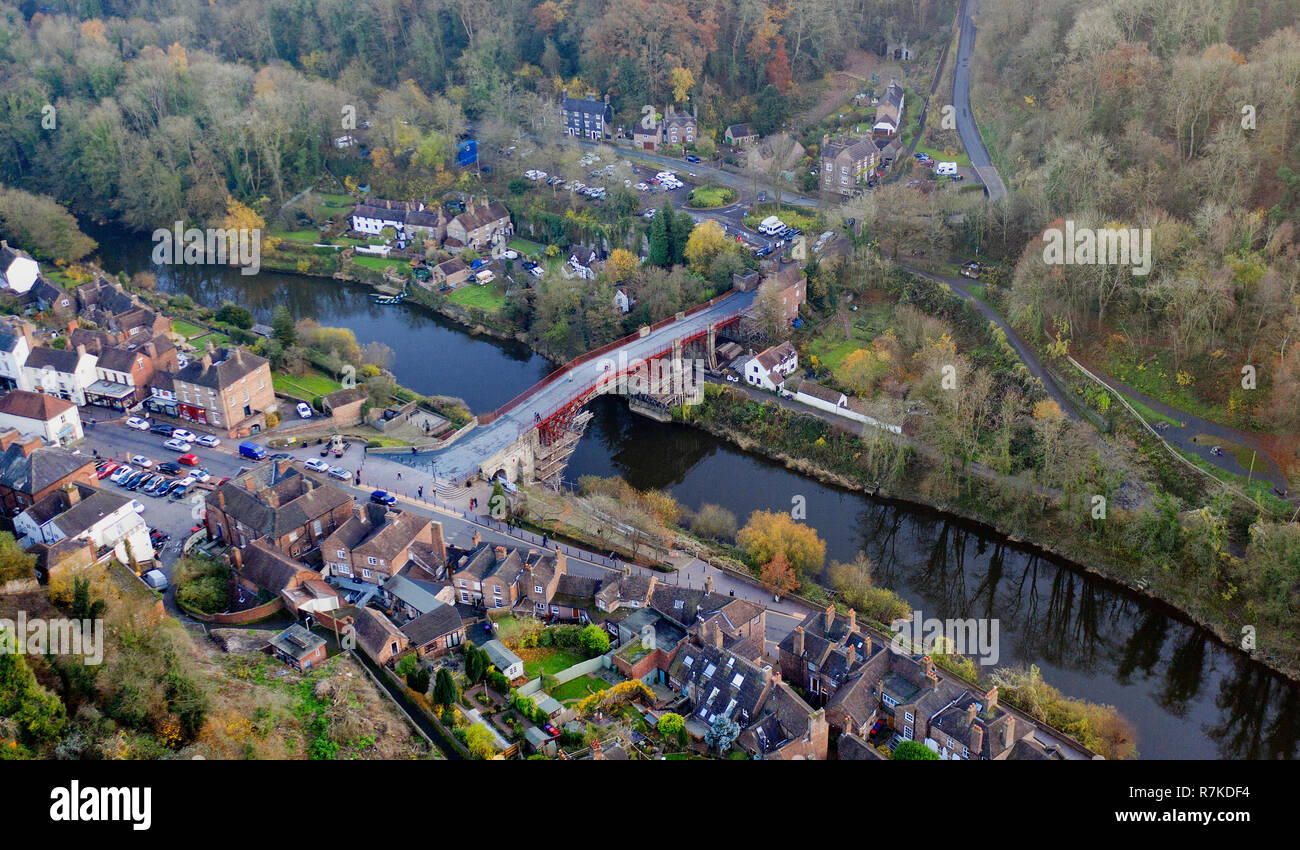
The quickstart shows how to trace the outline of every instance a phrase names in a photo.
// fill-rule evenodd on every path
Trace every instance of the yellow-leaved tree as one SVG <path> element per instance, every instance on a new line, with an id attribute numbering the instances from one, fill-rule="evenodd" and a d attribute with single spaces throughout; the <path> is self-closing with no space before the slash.
<path id="1" fill-rule="evenodd" d="M 699 274 L 707 276 L 717 256 L 729 247 L 729 242 L 719 223 L 714 219 L 709 219 L 693 228 L 689 236 L 684 252 L 691 269 Z"/>
<path id="2" fill-rule="evenodd" d="M 815 529 L 797 522 L 788 513 L 772 511 L 755 511 L 738 534 L 737 542 L 757 564 L 768 564 L 779 554 L 783 555 L 795 573 L 801 575 L 819 570 L 823 565 L 827 546 L 819 537 Z"/>

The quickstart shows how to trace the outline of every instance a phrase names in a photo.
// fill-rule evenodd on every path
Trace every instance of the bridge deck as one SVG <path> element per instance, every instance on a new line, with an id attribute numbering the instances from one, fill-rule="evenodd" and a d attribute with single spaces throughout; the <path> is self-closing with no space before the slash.
<path id="1" fill-rule="evenodd" d="M 423 468 L 433 461 L 436 478 L 462 482 L 477 473 L 482 463 L 511 445 L 536 424 L 536 415 L 544 419 L 574 399 L 589 392 L 603 377 L 602 361 L 609 359 L 617 361 L 622 353 L 628 360 L 652 358 L 670 349 L 675 340 L 697 336 L 706 331 L 709 325 L 728 321 L 748 309 L 755 299 L 755 293 L 736 292 L 719 302 L 627 342 L 597 357 L 574 365 L 558 378 L 542 383 L 491 422 L 478 427 L 452 446 L 435 452 L 423 452 L 413 455 L 393 455 L 389 458 Z"/>

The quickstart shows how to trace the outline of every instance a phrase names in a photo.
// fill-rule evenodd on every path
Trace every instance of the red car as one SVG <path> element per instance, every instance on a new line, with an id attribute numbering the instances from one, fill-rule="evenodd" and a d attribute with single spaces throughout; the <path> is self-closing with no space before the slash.
<path id="1" fill-rule="evenodd" d="M 101 480 L 107 477 L 120 467 L 120 464 L 110 462 L 110 463 L 103 464 L 97 468 L 97 477 Z"/>
<path id="2" fill-rule="evenodd" d="M 194 453 L 187 453 L 179 456 L 177 462 L 183 465 L 194 467 L 199 466 L 200 460 Z"/>

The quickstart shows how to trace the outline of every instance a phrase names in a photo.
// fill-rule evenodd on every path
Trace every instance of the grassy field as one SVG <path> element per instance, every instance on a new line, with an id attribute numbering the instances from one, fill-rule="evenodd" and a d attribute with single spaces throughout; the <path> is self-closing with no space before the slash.
<path id="1" fill-rule="evenodd" d="M 314 229 L 304 229 L 293 231 L 271 231 L 270 235 L 284 240 L 312 244 L 321 240 L 321 235 L 319 231 Z"/>
<path id="2" fill-rule="evenodd" d="M 525 675 L 531 679 L 543 673 L 552 675 L 585 660 L 584 656 L 579 653 L 564 648 L 554 647 L 536 647 L 534 648 L 521 648 L 514 650 L 525 663 Z"/>
<path id="3" fill-rule="evenodd" d="M 463 285 L 447 296 L 449 300 L 467 307 L 471 307 L 487 311 L 496 311 L 502 309 L 505 304 L 505 297 L 495 284 L 480 286 L 472 283 Z"/>
<path id="4" fill-rule="evenodd" d="M 409 261 L 402 259 L 392 259 L 379 257 L 365 256 L 352 256 L 351 262 L 362 267 L 378 271 L 382 271 L 392 266 L 403 267 L 409 272 L 410 268 Z"/>
<path id="5" fill-rule="evenodd" d="M 205 347 L 209 342 L 218 347 L 224 347 L 230 345 L 231 339 L 224 334 L 216 332 L 211 332 L 197 337 L 188 339 L 189 343 L 201 349 Z"/>
<path id="6" fill-rule="evenodd" d="M 197 326 L 182 320 L 174 319 L 172 322 L 173 331 L 183 336 L 188 340 L 202 335 L 208 332 L 205 328 L 201 328 Z"/>
<path id="7" fill-rule="evenodd" d="M 591 675 L 584 675 L 576 678 L 554 688 L 550 691 L 550 695 L 560 702 L 584 698 L 589 695 L 608 689 L 611 685 L 602 679 Z"/>
<path id="8" fill-rule="evenodd" d="M 544 246 L 521 237 L 515 237 L 508 242 L 507 247 L 518 252 L 523 256 L 530 256 L 544 250 Z"/>
<path id="9" fill-rule="evenodd" d="M 915 152 L 924 153 L 929 154 L 936 162 L 955 162 L 958 166 L 965 167 L 970 167 L 971 163 L 969 157 L 964 151 L 942 150 L 930 147 L 918 141 Z"/>
<path id="10" fill-rule="evenodd" d="M 737 191 L 731 188 L 712 184 L 698 186 L 692 192 L 690 198 L 690 205 L 699 208 L 714 208 L 723 206 L 733 203 L 737 197 Z"/>
<path id="11" fill-rule="evenodd" d="M 300 376 L 291 376 L 281 372 L 274 372 L 272 376 L 274 388 L 278 391 L 287 394 L 308 399 L 318 396 L 327 394 L 341 388 L 341 384 L 318 370 L 313 370 Z"/>

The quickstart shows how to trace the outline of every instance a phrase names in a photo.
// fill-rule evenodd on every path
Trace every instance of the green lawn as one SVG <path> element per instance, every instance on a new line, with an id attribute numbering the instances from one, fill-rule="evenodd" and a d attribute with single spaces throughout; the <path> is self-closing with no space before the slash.
<path id="1" fill-rule="evenodd" d="M 400 259 L 394 259 L 369 256 L 354 256 L 350 259 L 352 263 L 373 270 L 381 271 L 393 266 L 405 267 L 409 273 L 410 268 L 410 264 L 408 260 Z"/>
<path id="2" fill-rule="evenodd" d="M 550 695 L 560 702 L 584 698 L 589 695 L 608 689 L 611 685 L 603 679 L 590 675 L 584 675 L 576 678 L 554 688 L 550 691 Z"/>
<path id="3" fill-rule="evenodd" d="M 188 340 L 202 335 L 208 333 L 207 329 L 202 328 L 182 320 L 177 319 L 173 319 L 172 326 L 174 332 L 182 335 Z"/>
<path id="4" fill-rule="evenodd" d="M 970 167 L 971 163 L 968 155 L 964 152 L 952 151 L 945 151 L 930 147 L 918 142 L 915 152 L 925 153 L 929 155 L 937 162 L 955 162 L 958 166 L 965 167 Z"/>
<path id="5" fill-rule="evenodd" d="M 320 241 L 321 235 L 319 231 L 314 229 L 305 230 L 287 231 L 271 231 L 270 235 L 284 240 L 312 244 Z"/>
<path id="6" fill-rule="evenodd" d="M 523 256 L 530 256 L 544 250 L 545 246 L 539 244 L 517 236 L 510 240 L 507 247 L 518 252 Z"/>
<path id="7" fill-rule="evenodd" d="M 514 651 L 525 661 L 525 673 L 529 680 L 543 673 L 552 675 L 582 661 L 586 660 L 584 656 L 574 651 L 557 647 L 537 647 L 535 648 L 521 648 Z"/>
<path id="8" fill-rule="evenodd" d="M 324 373 L 317 370 L 312 370 L 300 376 L 292 376 L 278 371 L 272 374 L 274 388 L 280 392 L 299 397 L 303 397 L 309 400 L 314 397 L 327 394 L 341 388 L 341 384 Z"/>
<path id="9" fill-rule="evenodd" d="M 229 346 L 231 342 L 230 338 L 224 334 L 216 332 L 211 332 L 194 338 L 190 338 L 186 341 L 202 350 L 210 341 L 215 347 L 222 347 Z"/>
<path id="10" fill-rule="evenodd" d="M 738 193 L 733 188 L 710 184 L 697 187 L 692 192 L 690 198 L 690 204 L 695 207 L 702 208 L 713 208 L 727 205 L 735 201 Z"/>
<path id="11" fill-rule="evenodd" d="M 497 311 L 505 306 L 505 297 L 495 284 L 481 285 L 466 283 L 448 295 L 448 299 L 464 306 L 490 311 Z"/>

